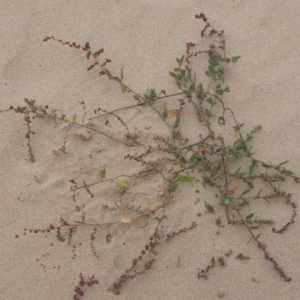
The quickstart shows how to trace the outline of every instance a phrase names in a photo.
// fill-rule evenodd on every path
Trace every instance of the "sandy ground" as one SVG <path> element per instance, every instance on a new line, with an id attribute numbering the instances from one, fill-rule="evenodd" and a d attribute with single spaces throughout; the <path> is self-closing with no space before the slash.
<path id="1" fill-rule="evenodd" d="M 25 137 L 26 125 L 21 115 L 13 113 L 0 113 L 0 148 L 1 158 L 0 181 L 1 196 L 0 299 L 9 300 L 72 299 L 81 272 L 87 277 L 95 274 L 99 284 L 85 290 L 84 299 L 226 299 L 300 299 L 299 222 L 297 218 L 295 224 L 283 235 L 272 234 L 270 225 L 261 229 L 261 238 L 268 246 L 268 250 L 293 280 L 287 284 L 274 270 L 254 242 L 247 244 L 250 237 L 246 229 L 240 226 L 217 227 L 214 220 L 218 217 L 224 218 L 224 211 L 200 184 L 201 194 L 194 194 L 195 185 L 186 190 L 182 188 L 166 208 L 156 213 L 168 215 L 159 228 L 161 236 L 198 222 L 196 228 L 156 247 L 155 261 L 149 271 L 125 284 L 118 297 L 106 290 L 131 264 L 132 259 L 138 256 L 158 223 L 147 215 L 137 219 L 131 224 L 116 224 L 101 227 L 97 233 L 93 252 L 90 246 L 91 227 L 78 228 L 70 244 L 58 242 L 53 234 L 23 235 L 23 228 L 46 228 L 51 224 L 58 224 L 60 217 L 72 222 L 79 221 L 84 210 L 87 222 L 103 223 L 117 221 L 126 215 L 157 208 L 162 204 L 165 191 L 160 180 L 150 177 L 139 181 L 122 197 L 112 181 L 92 188 L 94 199 L 82 191 L 73 203 L 69 180 L 93 182 L 101 170 L 106 169 L 107 179 L 122 174 L 133 174 L 141 170 L 140 164 L 122 159 L 127 154 L 140 155 L 141 149 L 134 150 L 83 129 L 69 127 L 65 124 L 56 125 L 50 120 L 37 120 L 33 124 L 32 146 L 36 161 L 30 162 Z M 123 65 L 126 83 L 136 91 L 143 93 L 149 88 L 177 90 L 168 74 L 176 65 L 175 58 L 185 53 L 185 42 L 208 43 L 208 39 L 200 40 L 201 21 L 193 17 L 203 11 L 214 26 L 225 31 L 228 55 L 241 55 L 239 62 L 228 70 L 227 82 L 232 90 L 225 100 L 248 131 L 258 124 L 263 126 L 254 143 L 257 157 L 268 162 L 278 163 L 289 159 L 288 168 L 300 175 L 299 128 L 300 106 L 299 102 L 300 28 L 299 24 L 300 2 L 296 0 L 241 1 L 237 0 L 203 1 L 136 1 L 132 0 L 94 1 L 11 1 L 3 2 L 0 10 L 1 50 L 0 109 L 22 105 L 25 98 L 35 99 L 38 104 L 61 110 L 71 118 L 75 113 L 80 120 L 84 112 L 78 101 L 85 101 L 88 118 L 93 115 L 93 110 L 99 108 L 110 110 L 136 103 L 128 93 L 121 94 L 117 84 L 97 75 L 96 71 L 86 72 L 88 64 L 83 53 L 52 42 L 43 43 L 43 38 L 50 35 L 83 44 L 88 40 L 94 49 L 102 46 L 105 50 L 103 57 L 113 60 L 109 68 L 113 74 L 118 74 Z M 121 112 L 120 115 L 131 129 L 144 133 L 143 142 L 153 141 L 153 136 L 166 134 L 157 117 L 148 109 L 142 110 L 134 109 Z M 275 205 L 258 204 L 258 213 L 275 220 L 277 228 L 286 223 L 291 212 L 288 206 L 276 201 Z M 224 256 L 231 249 L 234 255 L 227 259 L 225 267 L 217 266 L 211 270 L 207 280 L 197 278 L 198 268 L 204 268 L 212 257 Z M 125 131 L 118 121 L 110 117 L 96 122 L 102 126 L 107 121 L 107 129 L 121 137 Z M 198 127 L 187 118 L 182 125 L 187 134 L 197 134 Z M 204 200 L 215 204 L 215 214 L 205 214 Z M 299 186 L 289 185 L 294 201 L 298 203 Z M 249 261 L 240 261 L 233 258 L 240 252 L 251 257 Z M 201 65 L 197 65 L 203 72 L 207 64 Z"/>

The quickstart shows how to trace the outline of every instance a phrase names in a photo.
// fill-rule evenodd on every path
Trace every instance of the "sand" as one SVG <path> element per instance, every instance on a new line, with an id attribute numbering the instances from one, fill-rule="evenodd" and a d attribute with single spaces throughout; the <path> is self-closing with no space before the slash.
<path id="1" fill-rule="evenodd" d="M 146 148 L 141 147 L 131 148 L 84 129 L 43 119 L 36 119 L 32 124 L 31 144 L 36 162 L 30 162 L 26 138 L 26 124 L 21 114 L 0 113 L 0 146 L 1 160 L 0 183 L 1 197 L 0 300 L 72 299 L 81 272 L 86 279 L 94 274 L 99 282 L 90 288 L 84 287 L 84 299 L 267 299 L 299 299 L 300 264 L 298 250 L 300 240 L 298 219 L 283 235 L 272 233 L 270 224 L 260 228 L 261 240 L 268 245 L 268 250 L 292 280 L 286 284 L 253 241 L 248 244 L 250 236 L 245 227 L 226 225 L 224 209 L 209 191 L 194 183 L 190 187 L 182 184 L 175 196 L 168 199 L 168 205 L 160 209 L 167 194 L 161 178 L 154 176 L 136 178 L 122 177 L 133 185 L 123 194 L 111 180 L 92 188 L 93 198 L 82 190 L 73 202 L 70 180 L 94 182 L 101 170 L 106 170 L 106 178 L 135 174 L 144 169 L 139 162 L 123 159 L 125 155 L 141 155 Z M 228 56 L 242 56 L 236 65 L 229 67 L 226 79 L 231 91 L 226 97 L 226 104 L 233 109 L 238 120 L 249 130 L 260 124 L 264 127 L 254 138 L 253 145 L 257 159 L 276 164 L 288 160 L 287 168 L 300 175 L 299 134 L 299 65 L 300 29 L 299 22 L 300 6 L 298 1 L 192 1 L 102 1 L 34 1 L 30 0 L 1 3 L 1 53 L 0 110 L 24 105 L 24 98 L 33 99 L 40 105 L 49 105 L 50 109 L 63 111 L 69 118 L 76 114 L 78 122 L 84 117 L 84 110 L 79 102 L 85 101 L 87 118 L 94 116 L 94 110 L 100 108 L 109 111 L 137 103 L 129 93 L 122 93 L 117 83 L 99 76 L 95 70 L 85 72 L 89 65 L 84 53 L 61 45 L 53 41 L 42 42 L 46 36 L 54 36 L 63 40 L 83 44 L 88 40 L 94 50 L 104 48 L 101 58 L 110 58 L 109 70 L 118 76 L 123 65 L 126 84 L 139 93 L 144 93 L 148 88 L 165 89 L 170 93 L 178 90 L 168 73 L 176 66 L 175 58 L 184 54 L 186 41 L 208 46 L 210 38 L 200 39 L 203 22 L 193 17 L 203 11 L 217 29 L 224 29 Z M 132 132 L 136 132 L 142 142 L 157 147 L 154 137 L 169 134 L 150 108 L 135 108 L 118 112 Z M 148 271 L 123 285 L 118 296 L 107 290 L 140 254 L 158 224 L 154 216 L 167 215 L 158 228 L 162 243 L 156 246 L 152 256 L 155 260 Z M 71 223 L 81 221 L 84 210 L 86 223 L 116 223 L 98 228 L 92 251 L 90 237 L 93 227 L 81 226 L 74 234 L 70 244 L 57 241 L 55 232 L 24 235 L 23 228 L 44 229 L 51 224 L 58 226 L 61 217 Z M 262 201 L 254 206 L 258 215 L 276 220 L 275 227 L 280 228 L 290 219 L 291 208 L 280 201 L 270 204 Z M 91 121 L 109 132 L 115 132 L 115 138 L 124 136 L 126 129 L 115 117 L 109 116 Z M 193 139 L 201 127 L 188 116 L 188 108 L 182 120 L 182 130 Z M 198 269 L 206 268 L 212 257 L 225 257 L 226 266 L 216 265 L 209 273 L 207 279 L 197 277 Z M 179 235 L 166 242 L 166 234 L 191 226 L 196 221 L 197 227 Z M 287 182 L 286 189 L 293 194 L 293 202 L 298 203 L 299 186 Z M 135 219 L 129 224 L 127 215 L 133 217 L 151 209 L 156 211 Z M 215 206 L 214 214 L 205 213 L 205 201 Z M 204 72 L 208 63 L 200 59 L 194 65 Z M 240 253 L 250 256 L 250 260 L 241 261 L 234 258 Z M 220 228 L 214 222 L 220 216 L 225 226 Z M 161 152 L 154 150 L 152 160 L 157 160 Z M 232 254 L 228 259 L 224 254 L 231 250 Z M 225 129 L 220 129 L 220 133 L 226 135 Z M 196 187 L 201 191 L 195 195 Z"/>

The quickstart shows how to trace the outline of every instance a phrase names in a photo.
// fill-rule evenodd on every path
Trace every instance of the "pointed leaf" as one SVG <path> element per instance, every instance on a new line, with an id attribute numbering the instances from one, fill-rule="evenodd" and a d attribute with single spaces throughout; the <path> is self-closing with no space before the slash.
<path id="1" fill-rule="evenodd" d="M 119 82 L 121 89 L 122 93 L 126 92 L 127 91 L 127 87 L 120 81 Z"/>
<path id="2" fill-rule="evenodd" d="M 174 184 L 168 188 L 168 192 L 171 193 L 175 192 L 177 189 L 177 184 Z"/>
<path id="3" fill-rule="evenodd" d="M 246 216 L 247 221 L 248 220 L 250 220 L 254 215 L 254 213 L 252 213 Z"/>
<path id="4" fill-rule="evenodd" d="M 241 196 L 246 194 L 250 192 L 251 189 L 246 189 L 248 190 L 244 190 L 241 195 Z"/>
<path id="5" fill-rule="evenodd" d="M 289 176 L 293 174 L 293 172 L 288 170 L 284 170 L 284 174 L 285 176 Z"/>
<path id="6" fill-rule="evenodd" d="M 180 176 L 180 178 L 179 179 L 184 182 L 190 182 L 194 181 L 195 177 L 191 176 Z"/>
<path id="7" fill-rule="evenodd" d="M 231 60 L 234 64 L 235 63 L 238 61 L 241 56 L 233 56 Z"/>
<path id="8" fill-rule="evenodd" d="M 248 205 L 249 205 L 249 201 L 245 200 L 239 204 L 239 207 L 244 207 Z"/>
<path id="9" fill-rule="evenodd" d="M 113 77 L 109 70 L 105 68 L 106 75 L 109 77 Z"/>
<path id="10" fill-rule="evenodd" d="M 123 68 L 125 67 L 122 67 L 121 70 L 120 78 L 123 79 L 124 77 Z"/>
<path id="11" fill-rule="evenodd" d="M 106 176 L 106 169 L 104 169 L 100 171 L 98 175 L 101 179 L 104 179 Z"/>
<path id="12" fill-rule="evenodd" d="M 251 178 L 255 178 L 256 174 L 255 176 L 255 168 L 252 164 L 249 168 L 249 173 Z"/>

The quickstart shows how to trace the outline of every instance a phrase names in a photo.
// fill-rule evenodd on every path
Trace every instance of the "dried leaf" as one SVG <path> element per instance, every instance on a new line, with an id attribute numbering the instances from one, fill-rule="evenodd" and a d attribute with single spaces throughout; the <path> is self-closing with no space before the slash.
<path id="1" fill-rule="evenodd" d="M 133 222 L 132 221 L 131 217 L 128 215 L 126 215 L 120 219 L 119 222 L 124 224 L 129 223 Z"/>
<path id="2" fill-rule="evenodd" d="M 206 147 L 202 147 L 197 151 L 203 153 L 204 151 L 205 153 L 207 149 L 206 148 Z"/>
<path id="3" fill-rule="evenodd" d="M 236 185 L 232 186 L 229 190 L 231 192 L 233 192 L 237 190 L 238 189 L 238 185 Z"/>
<path id="4" fill-rule="evenodd" d="M 178 114 L 179 113 L 179 109 L 170 109 L 172 110 L 167 110 L 166 113 L 165 112 L 167 118 L 170 118 Z"/>

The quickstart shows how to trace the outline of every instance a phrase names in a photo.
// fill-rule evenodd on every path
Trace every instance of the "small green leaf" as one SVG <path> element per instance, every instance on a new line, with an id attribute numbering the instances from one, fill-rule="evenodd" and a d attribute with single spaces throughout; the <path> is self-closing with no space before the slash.
<path id="1" fill-rule="evenodd" d="M 260 194 L 262 190 L 262 187 L 260 190 L 255 197 L 255 198 L 259 197 Z"/>
<path id="2" fill-rule="evenodd" d="M 293 172 L 288 170 L 284 170 L 284 174 L 285 176 L 289 176 L 293 174 Z"/>
<path id="3" fill-rule="evenodd" d="M 168 189 L 168 192 L 171 193 L 175 192 L 177 189 L 177 184 L 175 184 L 171 185 Z"/>
<path id="4" fill-rule="evenodd" d="M 250 141 L 247 141 L 245 144 L 245 146 L 248 153 L 251 148 L 252 147 Z"/>
<path id="5" fill-rule="evenodd" d="M 254 213 L 252 213 L 246 216 L 247 221 L 248 220 L 250 220 L 254 215 Z"/>
<path id="6" fill-rule="evenodd" d="M 177 80 L 179 77 L 176 73 L 172 72 L 169 72 L 170 75 Z"/>
<path id="7" fill-rule="evenodd" d="M 76 114 L 72 116 L 72 122 L 71 120 L 72 124 L 76 124 L 76 120 L 77 116 Z"/>
<path id="8" fill-rule="evenodd" d="M 200 95 L 203 91 L 203 87 L 202 83 L 199 83 L 196 89 L 196 90 Z"/>
<path id="9" fill-rule="evenodd" d="M 285 161 L 280 163 L 280 165 L 283 165 L 289 162 L 289 160 L 287 160 Z"/>
<path id="10" fill-rule="evenodd" d="M 179 179 L 184 182 L 190 182 L 194 181 L 195 177 L 191 176 L 180 176 Z"/>
<path id="11" fill-rule="evenodd" d="M 104 169 L 100 171 L 98 175 L 101 179 L 101 180 L 105 178 L 106 176 L 106 169 Z"/>
<path id="12" fill-rule="evenodd" d="M 246 173 L 238 173 L 237 178 L 242 178 L 245 174 Z"/>
<path id="13" fill-rule="evenodd" d="M 199 193 L 201 192 L 197 189 L 196 188 L 195 193 Z"/>
<path id="14" fill-rule="evenodd" d="M 175 127 L 176 129 L 180 124 L 180 114 L 178 114 L 180 113 L 176 114 Z"/>
<path id="15" fill-rule="evenodd" d="M 252 164 L 249 168 L 249 172 L 250 176 L 252 179 L 256 177 L 255 172 L 255 168 Z"/>
<path id="16" fill-rule="evenodd" d="M 106 75 L 109 77 L 113 77 L 109 70 L 105 68 Z"/>
<path id="17" fill-rule="evenodd" d="M 209 71 L 213 73 L 215 72 L 215 68 L 211 65 L 209 65 L 208 68 Z"/>
<path id="18" fill-rule="evenodd" d="M 233 253 L 232 250 L 229 250 L 229 251 L 225 253 L 226 258 L 227 257 L 230 257 L 232 254 Z"/>
<path id="19" fill-rule="evenodd" d="M 122 93 L 126 92 L 127 91 L 127 87 L 120 81 L 119 82 L 121 89 Z"/>
<path id="20" fill-rule="evenodd" d="M 217 226 L 220 226 L 222 222 L 220 218 L 220 217 L 216 219 L 215 222 Z"/>
<path id="21" fill-rule="evenodd" d="M 122 67 L 121 69 L 121 73 L 120 76 L 122 80 L 124 77 L 123 68 L 125 67 Z"/>
<path id="22" fill-rule="evenodd" d="M 235 172 L 236 177 L 239 173 L 241 169 L 241 167 L 239 167 Z"/>
<path id="23" fill-rule="evenodd" d="M 256 230 L 254 229 L 258 229 L 260 226 L 251 226 L 250 228 Z"/>
<path id="24" fill-rule="evenodd" d="M 244 190 L 241 195 L 241 196 L 246 194 L 250 192 L 251 189 L 246 189 L 248 190 Z"/>
<path id="25" fill-rule="evenodd" d="M 206 201 L 205 204 L 205 206 L 208 212 L 210 213 L 214 213 L 214 209 L 213 206 L 209 205 Z"/>
<path id="26" fill-rule="evenodd" d="M 180 59 L 176 58 L 178 64 L 181 65 L 184 59 L 184 54 Z"/>
<path id="27" fill-rule="evenodd" d="M 210 76 L 214 74 L 213 73 L 209 71 L 206 71 L 205 73 L 208 77 L 212 77 Z"/>
<path id="28" fill-rule="evenodd" d="M 230 203 L 231 199 L 229 197 L 225 197 L 223 200 L 224 204 L 227 205 Z"/>
<path id="29" fill-rule="evenodd" d="M 130 185 L 128 181 L 124 180 L 119 180 L 115 182 L 116 186 L 116 187 L 124 189 L 128 189 Z"/>
<path id="30" fill-rule="evenodd" d="M 231 60 L 234 64 L 235 63 L 238 61 L 241 56 L 233 56 Z"/>
<path id="31" fill-rule="evenodd" d="M 245 200 L 239 204 L 239 207 L 244 207 L 248 205 L 249 205 L 249 201 Z"/>
<path id="32" fill-rule="evenodd" d="M 262 163 L 262 166 L 265 168 L 272 168 L 272 165 L 267 165 L 269 164 Z"/>

